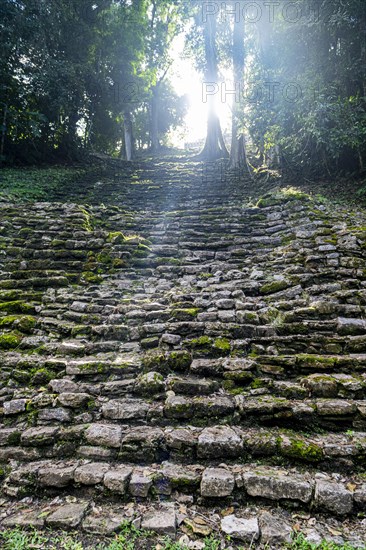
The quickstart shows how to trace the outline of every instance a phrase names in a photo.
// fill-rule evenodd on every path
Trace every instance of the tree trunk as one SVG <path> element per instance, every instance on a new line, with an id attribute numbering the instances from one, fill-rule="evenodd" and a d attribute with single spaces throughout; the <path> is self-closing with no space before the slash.
<path id="1" fill-rule="evenodd" d="M 133 141 L 132 120 L 131 113 L 128 109 L 124 113 L 124 136 L 125 152 L 125 156 L 127 161 L 131 161 L 133 157 L 134 150 L 133 149 Z"/>
<path id="2" fill-rule="evenodd" d="M 158 113 L 159 91 L 159 86 L 155 85 L 152 89 L 151 110 L 150 130 L 150 134 L 151 148 L 152 152 L 157 152 L 160 148 L 159 136 L 158 129 Z"/>
<path id="3" fill-rule="evenodd" d="M 2 163 L 4 150 L 5 141 L 6 129 L 7 115 L 8 107 L 5 103 L 4 108 L 4 110 L 2 127 L 2 131 L 0 147 L 0 163 Z"/>
<path id="4" fill-rule="evenodd" d="M 203 149 L 199 155 L 200 158 L 210 161 L 229 156 L 223 137 L 220 122 L 216 112 L 214 95 L 209 94 L 207 99 L 208 105 L 207 132 L 205 144 Z M 216 49 L 216 14 L 209 14 L 204 29 L 206 69 L 205 78 L 207 84 L 218 84 L 218 73 Z"/>
<path id="5" fill-rule="evenodd" d="M 235 94 L 232 110 L 232 132 L 230 158 L 230 163 L 229 165 L 231 169 L 238 169 L 243 168 L 247 171 L 244 136 L 239 128 L 240 124 L 240 119 L 243 115 L 241 101 L 244 88 L 244 77 L 245 55 L 244 45 L 245 31 L 244 21 L 241 17 L 235 18 L 233 33 L 232 55 L 233 63 L 233 68 L 234 86 L 239 88 L 239 99 Z M 235 11 L 235 1 L 233 7 Z"/>

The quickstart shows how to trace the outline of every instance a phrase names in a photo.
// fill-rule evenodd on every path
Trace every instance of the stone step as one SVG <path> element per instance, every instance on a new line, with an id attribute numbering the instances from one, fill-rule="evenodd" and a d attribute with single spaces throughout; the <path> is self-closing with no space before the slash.
<path id="1" fill-rule="evenodd" d="M 129 426 L 104 422 L 97 422 L 89 424 L 70 424 L 70 416 L 67 409 L 58 404 L 58 408 L 41 410 L 38 419 L 38 426 L 22 430 L 17 427 L 0 429 L 0 461 L 19 460 L 57 459 L 76 456 L 86 459 L 122 462 L 126 461 L 139 464 L 152 464 L 170 460 L 183 464 L 198 462 L 202 465 L 217 465 L 223 460 L 228 463 L 238 460 L 244 463 L 255 459 L 265 461 L 270 465 L 278 464 L 291 466 L 295 464 L 309 467 L 315 465 L 325 471 L 354 473 L 362 469 L 366 453 L 366 433 L 350 431 L 345 434 L 332 432 L 321 434 L 308 434 L 274 427 L 267 429 L 258 427 L 248 428 L 233 426 L 218 425 L 204 428 L 190 425 L 181 424 L 174 427 Z M 79 394 L 81 399 L 85 394 Z"/>
<path id="2" fill-rule="evenodd" d="M 116 536 L 121 529 L 131 528 L 132 532 L 136 532 L 136 525 L 145 530 L 136 539 L 136 544 L 148 544 L 152 546 L 163 536 L 175 539 L 182 544 L 198 547 L 203 544 L 201 537 L 214 532 L 214 539 L 224 547 L 229 535 L 231 547 L 240 548 L 243 544 L 258 545 L 272 548 L 291 544 L 292 539 L 301 535 L 307 544 L 319 545 L 325 539 L 329 545 L 337 543 L 355 548 L 364 548 L 365 533 L 360 521 L 351 517 L 345 522 L 343 517 L 335 518 L 312 511 L 311 525 L 309 514 L 290 512 L 285 508 L 269 506 L 259 509 L 252 506 L 238 506 L 228 514 L 218 514 L 215 508 L 208 507 L 203 511 L 197 511 L 196 505 L 187 501 L 187 494 L 185 505 L 177 500 L 165 503 L 151 502 L 146 509 L 146 502 L 134 499 L 124 503 L 112 503 L 105 501 L 99 501 L 97 506 L 87 497 L 65 494 L 56 499 L 45 499 L 27 498 L 27 502 L 18 503 L 9 497 L 4 498 L 0 507 L 1 525 L 2 530 L 35 528 L 39 531 L 46 529 L 62 529 L 63 535 L 70 529 L 74 531 L 73 540 L 83 545 L 86 537 L 94 548 L 100 543 L 101 537 Z M 23 540 L 27 540 L 27 531 L 23 536 Z M 146 530 L 153 534 L 146 537 Z M 74 534 L 77 528 L 79 535 Z"/>
<path id="3" fill-rule="evenodd" d="M 208 503 L 216 499 L 229 500 L 234 497 L 239 502 L 272 502 L 294 504 L 304 510 L 313 509 L 341 516 L 352 515 L 363 509 L 366 496 L 366 487 L 362 478 L 355 476 L 345 479 L 336 474 L 327 474 L 313 470 L 303 473 L 294 469 L 288 470 L 276 467 L 261 466 L 257 464 L 235 465 L 226 465 L 204 468 L 199 465 L 183 465 L 166 462 L 161 465 L 142 468 L 131 464 L 110 464 L 106 462 L 76 461 L 50 461 L 44 460 L 18 466 L 8 471 L 2 489 L 3 494 L 17 498 L 51 493 L 66 494 L 73 488 L 80 493 L 89 494 L 93 486 L 99 494 L 115 494 L 122 502 L 134 497 L 142 499 L 161 497 L 170 497 L 175 493 L 187 493 L 197 499 L 201 498 Z"/>
<path id="4" fill-rule="evenodd" d="M 220 391 L 209 395 L 191 396 L 183 394 L 176 394 L 170 390 L 165 393 L 163 385 L 155 373 L 151 373 L 156 390 L 161 386 L 161 397 L 153 402 L 136 397 L 131 391 L 146 393 L 145 380 L 149 385 L 151 379 L 142 377 L 136 386 L 132 386 L 131 375 L 135 375 L 138 368 L 137 359 L 134 355 L 114 361 L 111 371 L 119 374 L 118 379 L 125 382 L 120 387 L 128 391 L 118 398 L 96 397 L 91 393 L 69 392 L 60 393 L 55 402 L 70 409 L 67 416 L 77 417 L 88 410 L 87 418 L 97 418 L 101 416 L 105 419 L 135 424 L 167 425 L 182 422 L 187 422 L 200 426 L 212 425 L 216 422 L 237 424 L 245 426 L 254 425 L 292 427 L 300 430 L 306 424 L 309 431 L 324 429 L 339 431 L 349 429 L 362 430 L 366 428 L 365 400 L 332 398 L 295 399 L 276 396 L 259 392 L 259 395 L 240 393 L 234 396 L 229 392 Z M 51 361 L 49 371 L 36 367 L 28 376 L 19 369 L 9 373 L 9 378 L 29 382 L 33 380 L 33 387 L 15 390 L 5 390 L 3 401 L 3 414 L 5 418 L 11 417 L 13 423 L 24 420 L 24 415 L 32 415 L 40 409 L 53 403 L 52 395 L 47 392 L 40 393 L 35 386 L 54 373 Z M 110 363 L 98 362 L 86 363 L 76 361 L 66 366 L 66 374 L 77 375 L 84 372 L 97 375 L 110 368 Z M 63 362 L 55 360 L 54 369 L 61 369 Z"/>

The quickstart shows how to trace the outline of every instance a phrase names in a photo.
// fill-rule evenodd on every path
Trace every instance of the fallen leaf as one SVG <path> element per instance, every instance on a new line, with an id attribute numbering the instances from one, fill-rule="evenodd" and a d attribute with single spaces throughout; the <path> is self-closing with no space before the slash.
<path id="1" fill-rule="evenodd" d="M 300 531 L 301 529 L 301 525 L 298 523 L 297 523 L 293 525 L 293 530 L 296 531 Z"/>
<path id="2" fill-rule="evenodd" d="M 206 524 L 201 523 L 201 524 L 197 523 L 195 520 L 191 520 L 187 518 L 183 521 L 191 530 L 194 534 L 198 534 L 204 536 L 209 536 L 212 531 L 211 527 L 210 527 L 205 523 Z"/>
<path id="3" fill-rule="evenodd" d="M 207 525 L 207 521 L 199 516 L 196 516 L 194 519 L 194 521 L 196 524 L 203 525 Z"/>
<path id="4" fill-rule="evenodd" d="M 222 510 L 221 513 L 222 516 L 225 517 L 234 513 L 234 507 L 229 507 L 229 508 Z"/>
<path id="5" fill-rule="evenodd" d="M 310 514 L 302 513 L 297 513 L 292 515 L 292 516 L 294 519 L 299 518 L 297 519 L 302 519 L 307 520 L 311 518 Z"/>
<path id="6" fill-rule="evenodd" d="M 44 511 L 42 512 L 36 517 L 41 518 L 48 516 L 50 513 L 50 511 Z"/>
<path id="7" fill-rule="evenodd" d="M 334 529 L 330 528 L 332 527 L 327 526 L 327 528 L 332 535 L 334 536 L 338 536 L 342 535 L 342 532 L 338 530 Z"/>
<path id="8" fill-rule="evenodd" d="M 354 492 L 357 486 L 356 484 L 350 482 L 348 483 L 347 483 L 346 487 L 349 491 Z"/>

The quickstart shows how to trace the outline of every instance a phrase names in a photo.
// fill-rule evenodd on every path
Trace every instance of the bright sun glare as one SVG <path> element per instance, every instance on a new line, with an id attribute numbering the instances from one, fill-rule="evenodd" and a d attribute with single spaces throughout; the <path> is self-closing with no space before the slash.
<path id="1" fill-rule="evenodd" d="M 185 125 L 183 135 L 181 130 L 172 133 L 171 140 L 174 146 L 182 147 L 185 142 L 191 143 L 204 139 L 206 135 L 207 117 L 207 103 L 204 103 L 203 78 L 194 68 L 191 61 L 182 57 L 184 45 L 184 36 L 178 36 L 172 48 L 172 54 L 173 62 L 170 77 L 173 86 L 176 92 L 180 95 L 187 95 L 189 103 L 188 111 L 184 121 Z M 231 117 L 230 103 L 221 102 L 218 93 L 217 95 L 216 106 L 224 134 L 229 130 Z"/>

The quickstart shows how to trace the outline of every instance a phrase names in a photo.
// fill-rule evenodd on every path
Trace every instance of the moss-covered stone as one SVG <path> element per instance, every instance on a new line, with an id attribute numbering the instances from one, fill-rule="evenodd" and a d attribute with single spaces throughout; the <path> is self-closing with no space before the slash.
<path id="1" fill-rule="evenodd" d="M 197 338 L 187 341 L 187 346 L 191 348 L 191 349 L 204 348 L 211 347 L 212 343 L 212 339 L 210 337 L 206 336 L 202 336 Z"/>
<path id="2" fill-rule="evenodd" d="M 126 240 L 126 237 L 122 234 L 124 233 L 120 232 L 116 231 L 118 232 L 111 232 L 109 233 L 107 238 L 108 242 L 110 242 L 116 245 L 120 244 L 124 244 Z"/>
<path id="3" fill-rule="evenodd" d="M 122 258 L 113 258 L 112 261 L 112 268 L 117 269 L 122 269 L 127 267 L 128 265 L 126 261 L 121 259 Z"/>
<path id="4" fill-rule="evenodd" d="M 172 316 L 178 320 L 187 320 L 196 318 L 200 310 L 197 308 L 184 308 L 186 309 L 181 308 L 177 308 L 172 311 Z"/>
<path id="5" fill-rule="evenodd" d="M 32 369 L 31 373 L 31 383 L 34 385 L 44 385 L 46 384 L 56 377 L 56 373 L 54 371 L 50 370 L 45 367 L 41 368 L 38 368 Z"/>
<path id="6" fill-rule="evenodd" d="M 24 302 L 20 300 L 18 300 L 14 301 L 4 302 L 0 303 L 0 311 L 4 311 L 8 313 L 9 314 L 21 313 L 28 314 L 34 314 L 35 312 L 35 307 L 31 304 Z"/>
<path id="7" fill-rule="evenodd" d="M 99 284 L 101 283 L 103 279 L 99 275 L 89 271 L 85 271 L 87 272 L 83 272 L 81 278 L 81 282 L 91 284 Z"/>
<path id="8" fill-rule="evenodd" d="M 284 438 L 286 439 L 279 438 L 279 447 L 280 451 L 284 456 L 303 461 L 312 463 L 321 461 L 323 459 L 324 455 L 322 448 L 314 443 L 306 441 L 302 439 L 298 438 Z"/>
<path id="9" fill-rule="evenodd" d="M 19 431 L 15 431 L 11 433 L 10 433 L 7 440 L 8 445 L 12 445 L 15 446 L 19 444 L 21 439 L 21 432 Z"/>
<path id="10" fill-rule="evenodd" d="M 260 288 L 260 292 L 265 295 L 274 293 L 279 292 L 289 287 L 289 282 L 288 282 L 284 280 L 280 280 L 276 281 L 273 281 L 265 284 Z"/>
<path id="11" fill-rule="evenodd" d="M 103 251 L 98 254 L 97 254 L 96 258 L 97 262 L 108 266 L 111 265 L 113 260 L 109 253 Z"/>
<path id="12" fill-rule="evenodd" d="M 186 371 L 190 366 L 192 359 L 191 354 L 187 351 L 181 350 L 179 351 L 175 351 L 171 352 L 168 356 L 167 361 L 168 366 L 174 370 L 182 371 Z"/>
<path id="13" fill-rule="evenodd" d="M 304 368 L 315 369 L 332 369 L 336 365 L 337 359 L 336 357 L 330 357 L 322 355 L 313 354 L 298 354 L 296 360 L 296 364 Z"/>
<path id="14" fill-rule="evenodd" d="M 34 327 L 36 323 L 36 319 L 31 316 L 22 316 L 12 315 L 10 316 L 6 316 L 0 319 L 0 327 L 11 327 L 13 326 L 23 332 L 30 333 Z"/>
<path id="15" fill-rule="evenodd" d="M 250 386 L 252 389 L 256 389 L 266 387 L 267 385 L 267 384 L 266 380 L 260 378 L 256 378 L 251 382 Z"/>
<path id="16" fill-rule="evenodd" d="M 145 371 L 153 371 L 157 370 L 158 371 L 163 370 L 167 368 L 167 354 L 158 348 L 148 353 L 146 353 L 142 359 L 142 365 Z"/>
<path id="17" fill-rule="evenodd" d="M 8 350 L 17 348 L 21 342 L 22 338 L 18 333 L 14 332 L 10 332 L 10 333 L 0 335 L 0 349 Z"/>
<path id="18" fill-rule="evenodd" d="M 224 338 L 216 338 L 214 342 L 212 348 L 213 346 L 213 349 L 223 353 L 223 354 L 227 354 L 230 353 L 231 347 L 230 341 L 228 339 Z"/>

